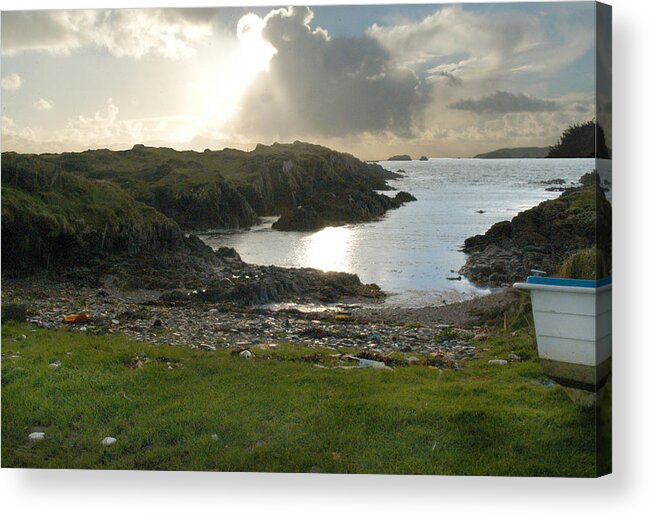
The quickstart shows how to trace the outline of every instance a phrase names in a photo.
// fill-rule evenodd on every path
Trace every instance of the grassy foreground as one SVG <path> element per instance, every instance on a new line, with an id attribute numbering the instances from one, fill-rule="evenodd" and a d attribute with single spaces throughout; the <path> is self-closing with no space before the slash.
<path id="1" fill-rule="evenodd" d="M 532 337 L 526 334 L 494 338 L 485 345 L 491 350 L 459 371 L 439 370 L 424 366 L 399 367 L 392 370 L 315 368 L 312 362 L 300 360 L 316 351 L 287 346 L 272 350 L 258 350 L 254 359 L 246 360 L 227 351 L 209 352 L 143 344 L 118 335 L 91 336 L 77 331 L 49 331 L 11 322 L 2 326 L 2 467 L 370 473 L 538 476 L 596 476 L 594 411 L 574 407 L 560 387 L 544 387 L 540 368 L 534 359 L 498 366 L 486 364 L 491 357 L 503 358 L 512 351 L 531 358 Z M 27 436 L 34 431 L 45 431 L 45 441 L 31 442 Z M 321 350 L 322 365 L 329 366 L 333 350 Z M 108 448 L 100 444 L 106 435 L 118 440 Z M 141 368 L 132 367 L 145 353 L 148 360 Z M 55 361 L 62 363 L 56 369 L 48 365 Z"/>

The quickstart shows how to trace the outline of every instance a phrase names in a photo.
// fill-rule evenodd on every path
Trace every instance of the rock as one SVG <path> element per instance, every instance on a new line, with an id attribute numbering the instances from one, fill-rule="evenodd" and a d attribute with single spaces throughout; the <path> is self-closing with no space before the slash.
<path id="1" fill-rule="evenodd" d="M 386 369 L 390 369 L 384 362 L 361 358 L 360 357 L 358 365 L 361 368 L 365 368 Z"/>
<path id="2" fill-rule="evenodd" d="M 28 435 L 29 440 L 32 441 L 41 441 L 45 439 L 45 433 L 43 432 L 33 432 Z"/>
<path id="3" fill-rule="evenodd" d="M 241 357 L 247 359 L 251 359 L 253 355 L 250 350 L 244 350 L 239 353 L 240 358 Z"/>
<path id="4" fill-rule="evenodd" d="M 420 364 L 420 360 L 415 356 L 411 356 L 406 358 L 407 364 L 412 365 L 416 365 Z"/>
<path id="5" fill-rule="evenodd" d="M 512 353 L 511 352 L 508 356 L 508 360 L 514 362 L 516 362 L 521 361 L 521 357 L 519 355 Z"/>
<path id="6" fill-rule="evenodd" d="M 117 442 L 117 439 L 113 437 L 109 436 L 103 439 L 101 443 L 105 446 L 110 446 Z"/>
<path id="7" fill-rule="evenodd" d="M 23 303 L 9 302 L 7 303 L 2 303 L 1 310 L 1 319 L 2 323 L 8 322 L 8 321 L 25 322 L 27 321 L 27 304 Z"/>
<path id="8" fill-rule="evenodd" d="M 215 441 L 219 441 L 220 438 L 219 437 L 217 434 L 212 434 L 211 437 L 212 440 Z"/>
<path id="9" fill-rule="evenodd" d="M 225 262 L 232 264 L 235 263 L 241 263 L 243 262 L 240 256 L 234 248 L 226 247 L 220 247 L 215 253 L 219 258 Z"/>
<path id="10" fill-rule="evenodd" d="M 61 364 L 61 362 L 59 361 L 55 361 L 51 363 L 50 362 L 49 367 L 54 369 L 58 368 Z"/>
<path id="11" fill-rule="evenodd" d="M 578 250 L 598 245 L 603 255 L 606 271 L 610 270 L 611 252 L 609 246 L 601 244 L 609 242 L 612 230 L 611 217 L 612 212 L 610 203 L 601 190 L 594 187 L 584 186 L 569 189 L 557 198 L 545 201 L 534 207 L 519 213 L 512 220 L 495 223 L 485 234 L 471 237 L 465 240 L 463 250 L 470 255 L 459 272 L 473 282 L 481 286 L 487 285 L 494 287 L 508 286 L 517 281 L 522 281 L 528 276 L 531 269 L 539 269 L 547 271 L 557 271 L 565 258 Z"/>
<path id="12" fill-rule="evenodd" d="M 499 359 L 488 360 L 488 364 L 493 365 L 504 365 L 508 364 L 508 362 L 507 360 Z"/>
<path id="13" fill-rule="evenodd" d="M 152 327 L 163 327 L 164 325 L 162 320 L 158 318 L 157 318 L 153 320 Z"/>
<path id="14" fill-rule="evenodd" d="M 390 157 L 387 161 L 411 161 L 412 159 L 410 155 L 405 154 L 403 155 L 395 155 Z"/>
<path id="15" fill-rule="evenodd" d="M 189 298 L 189 294 L 187 291 L 177 290 L 173 290 L 162 293 L 159 298 L 161 301 L 170 302 L 178 302 L 187 301 Z"/>
<path id="16" fill-rule="evenodd" d="M 427 161 L 429 160 L 427 156 L 424 155 L 420 157 L 419 160 L 422 161 Z"/>
<path id="17" fill-rule="evenodd" d="M 416 197 L 409 193 L 404 191 L 399 191 L 394 198 L 394 200 L 398 203 L 403 204 L 408 202 L 417 201 Z"/>

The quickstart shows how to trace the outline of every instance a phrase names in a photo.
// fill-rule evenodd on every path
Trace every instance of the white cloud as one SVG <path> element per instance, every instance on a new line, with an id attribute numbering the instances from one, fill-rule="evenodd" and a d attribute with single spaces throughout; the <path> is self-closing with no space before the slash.
<path id="1" fill-rule="evenodd" d="M 24 11 L 4 12 L 2 18 L 2 53 L 9 55 L 27 51 L 38 51 L 59 54 L 67 54 L 80 47 L 92 45 L 105 48 L 116 57 L 140 58 L 151 52 L 174 60 L 194 53 L 194 45 L 202 38 L 212 33 L 212 21 L 215 11 L 202 9 L 122 9 L 120 10 Z"/>
<path id="2" fill-rule="evenodd" d="M 2 127 L 3 131 L 6 129 L 10 129 L 14 127 L 15 127 L 15 123 L 13 119 L 9 117 L 3 115 L 2 118 Z"/>
<path id="3" fill-rule="evenodd" d="M 14 73 L 4 77 L 0 81 L 0 85 L 3 90 L 16 90 L 20 88 L 23 83 L 21 78 L 18 74 Z"/>
<path id="4" fill-rule="evenodd" d="M 163 117 L 132 119 L 121 119 L 118 107 L 110 97 L 103 108 L 90 115 L 79 115 L 69 120 L 64 127 L 50 130 L 41 128 L 21 127 L 11 118 L 2 116 L 2 149 L 20 152 L 48 152 L 79 151 L 96 148 L 105 148 L 120 149 L 129 148 L 136 143 L 144 143 L 148 145 L 181 145 L 190 141 L 195 135 L 199 121 L 192 117 Z"/>
<path id="5" fill-rule="evenodd" d="M 35 101 L 33 105 L 36 110 L 40 111 L 48 111 L 53 109 L 54 105 L 52 101 L 41 98 L 40 98 L 36 101 Z"/>
<path id="6" fill-rule="evenodd" d="M 571 64 L 594 44 L 594 27 L 590 20 L 579 20 L 574 16 L 571 24 L 564 19 L 562 6 L 555 10 L 558 15 L 557 21 L 544 21 L 544 17 L 530 15 L 516 11 L 478 13 L 465 10 L 460 6 L 443 7 L 421 21 L 386 27 L 375 24 L 367 30 L 367 35 L 377 40 L 396 60 L 415 66 L 434 62 L 429 71 L 433 78 L 440 76 L 466 81 L 498 80 L 513 73 L 551 76 Z M 553 25 L 555 33 L 551 35 L 544 24 Z"/>

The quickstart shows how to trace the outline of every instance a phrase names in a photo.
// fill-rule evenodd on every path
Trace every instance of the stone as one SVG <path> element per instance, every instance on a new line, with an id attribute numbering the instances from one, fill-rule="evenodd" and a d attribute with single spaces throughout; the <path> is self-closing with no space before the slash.
<path id="1" fill-rule="evenodd" d="M 385 369 L 389 369 L 389 368 L 384 362 L 361 358 L 359 360 L 358 366 L 361 368 L 368 368 Z"/>
<path id="2" fill-rule="evenodd" d="M 415 356 L 411 356 L 407 358 L 406 357 L 407 364 L 412 365 L 416 365 L 420 364 L 420 360 Z"/>
<path id="3" fill-rule="evenodd" d="M 504 365 L 508 364 L 508 362 L 507 360 L 499 359 L 488 360 L 488 364 L 493 365 Z"/>
<path id="4" fill-rule="evenodd" d="M 110 446 L 117 442 L 117 439 L 113 437 L 109 436 L 103 439 L 101 443 L 105 446 Z"/>
<path id="5" fill-rule="evenodd" d="M 61 364 L 61 362 L 57 360 L 49 364 L 49 367 L 54 369 L 58 368 Z"/>
<path id="6" fill-rule="evenodd" d="M 251 359 L 253 355 L 250 350 L 244 350 L 239 353 L 240 358 L 241 357 L 247 359 Z"/>
<path id="7" fill-rule="evenodd" d="M 29 440 L 34 441 L 41 441 L 45 439 L 45 433 L 43 432 L 33 432 L 28 435 Z"/>
<path id="8" fill-rule="evenodd" d="M 521 361 L 521 357 L 519 355 L 512 353 L 511 352 L 508 356 L 508 360 L 514 362 L 516 362 Z"/>

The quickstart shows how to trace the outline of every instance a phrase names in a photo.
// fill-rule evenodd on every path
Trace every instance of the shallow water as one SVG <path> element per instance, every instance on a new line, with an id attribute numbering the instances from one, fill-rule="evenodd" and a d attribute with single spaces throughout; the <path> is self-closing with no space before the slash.
<path id="1" fill-rule="evenodd" d="M 451 280 L 465 261 L 466 255 L 459 251 L 466 238 L 486 231 L 493 223 L 511 219 L 519 212 L 550 198 L 558 197 L 559 193 L 546 191 L 544 181 L 562 177 L 569 185 L 596 167 L 594 159 L 521 159 L 499 160 L 459 159 L 432 159 L 426 162 L 379 162 L 388 170 L 404 170 L 405 178 L 388 182 L 395 188 L 413 193 L 418 200 L 390 212 L 382 219 L 374 222 L 326 228 L 315 232 L 278 232 L 270 229 L 275 218 L 266 218 L 262 225 L 244 231 L 200 233 L 201 238 L 214 248 L 222 246 L 234 247 L 245 262 L 292 267 L 308 267 L 356 273 L 364 283 L 376 283 L 391 295 L 385 305 L 411 307 L 433 305 L 470 298 L 489 291 L 475 286 L 466 280 Z"/>

